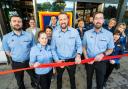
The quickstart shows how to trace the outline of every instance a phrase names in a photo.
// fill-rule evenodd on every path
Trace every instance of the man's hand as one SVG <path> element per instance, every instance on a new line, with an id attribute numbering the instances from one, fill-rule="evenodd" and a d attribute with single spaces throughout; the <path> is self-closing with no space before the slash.
<path id="1" fill-rule="evenodd" d="M 78 53 L 77 56 L 75 58 L 75 64 L 80 64 L 81 62 L 81 57 Z"/>
<path id="2" fill-rule="evenodd" d="M 37 62 L 33 64 L 33 67 L 37 67 L 41 64 L 38 62 Z"/>
<path id="3" fill-rule="evenodd" d="M 101 61 L 103 59 L 104 55 L 103 53 L 102 53 L 98 55 L 93 59 L 96 61 Z"/>
<path id="4" fill-rule="evenodd" d="M 89 64 L 93 64 L 94 63 L 94 59 L 93 61 L 87 63 Z M 88 59 L 87 55 L 86 57 L 85 55 L 85 59 Z"/>
<path id="5" fill-rule="evenodd" d="M 30 67 L 34 65 L 34 63 L 29 63 L 29 65 Z"/>
<path id="6" fill-rule="evenodd" d="M 55 61 L 57 63 L 61 63 L 65 61 L 63 60 L 59 60 Z M 60 68 L 64 68 L 64 66 L 60 66 Z"/>
<path id="7" fill-rule="evenodd" d="M 115 60 L 110 60 L 111 65 L 112 64 L 115 64 Z"/>
<path id="8" fill-rule="evenodd" d="M 88 62 L 88 64 L 92 64 L 96 61 L 92 60 L 94 61 Z"/>

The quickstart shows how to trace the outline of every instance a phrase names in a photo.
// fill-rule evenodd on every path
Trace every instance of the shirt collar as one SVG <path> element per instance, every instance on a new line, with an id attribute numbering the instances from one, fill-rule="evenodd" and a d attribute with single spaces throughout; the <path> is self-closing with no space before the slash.
<path id="1" fill-rule="evenodd" d="M 47 47 L 48 46 L 43 46 L 39 43 L 37 43 L 37 46 L 42 49 L 46 49 Z"/>
<path id="2" fill-rule="evenodd" d="M 16 35 L 13 30 L 11 34 L 12 36 Z M 22 30 L 20 36 L 25 34 L 24 30 L 23 32 Z"/>
<path id="3" fill-rule="evenodd" d="M 72 30 L 68 28 L 70 27 L 67 27 L 67 31 L 65 32 L 70 31 Z M 62 32 L 62 30 L 60 26 L 60 31 L 58 32 Z"/>
<path id="4" fill-rule="evenodd" d="M 92 32 L 97 33 L 103 33 L 104 31 L 103 27 L 102 29 L 101 27 L 99 32 L 94 31 L 96 30 L 95 29 L 94 27 Z"/>

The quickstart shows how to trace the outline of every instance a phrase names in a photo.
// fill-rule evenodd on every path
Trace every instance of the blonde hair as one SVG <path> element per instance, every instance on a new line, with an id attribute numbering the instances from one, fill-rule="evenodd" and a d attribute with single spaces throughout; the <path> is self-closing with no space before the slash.
<path id="1" fill-rule="evenodd" d="M 118 29 L 121 25 L 125 27 L 126 30 L 126 24 L 124 23 L 119 23 L 116 27 L 115 31 L 116 30 L 118 30 Z"/>

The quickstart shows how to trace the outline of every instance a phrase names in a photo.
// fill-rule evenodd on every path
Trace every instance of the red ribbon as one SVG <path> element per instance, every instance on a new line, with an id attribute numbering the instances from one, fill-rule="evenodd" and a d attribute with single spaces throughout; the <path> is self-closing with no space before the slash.
<path id="1" fill-rule="evenodd" d="M 75 62 L 65 62 L 61 63 L 52 63 L 46 64 L 42 64 L 36 68 L 42 68 L 51 67 L 55 67 L 66 66 L 75 65 Z M 12 70 L 1 71 L 0 74 L 1 75 L 9 74 L 12 73 L 21 71 L 26 70 L 34 69 L 34 67 L 27 67 L 29 68 L 24 68 Z M 101 60 L 109 60 L 115 58 L 120 58 L 124 56 L 128 56 L 128 54 L 124 54 L 122 55 L 110 56 L 106 56 Z M 81 64 L 84 64 L 90 62 L 94 60 L 94 58 L 88 58 L 90 59 L 85 59 L 81 61 Z"/>

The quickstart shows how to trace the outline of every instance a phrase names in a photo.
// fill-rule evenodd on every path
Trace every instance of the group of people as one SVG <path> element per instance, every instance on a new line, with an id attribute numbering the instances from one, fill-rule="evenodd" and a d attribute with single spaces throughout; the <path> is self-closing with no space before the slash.
<path id="1" fill-rule="evenodd" d="M 23 31 L 22 26 L 22 21 L 21 17 L 17 16 L 12 16 L 11 18 L 10 25 L 13 31 L 9 33 L 4 36 L 2 41 L 4 50 L 9 57 L 11 57 L 12 63 L 12 69 L 23 68 L 31 66 L 35 67 L 35 69 L 29 70 L 27 70 L 28 74 L 30 75 L 32 87 L 36 89 L 50 89 L 51 80 L 54 69 L 57 73 L 57 89 L 62 89 L 62 78 L 64 70 L 66 69 L 69 75 L 70 81 L 71 89 L 77 89 L 75 82 L 75 77 L 76 67 L 77 65 L 66 66 L 62 66 L 58 67 L 55 69 L 50 67 L 46 68 L 39 68 L 37 67 L 41 64 L 45 64 L 54 62 L 58 63 L 69 62 L 75 62 L 75 64 L 81 64 L 82 54 L 84 59 L 94 58 L 94 60 L 85 64 L 85 66 L 87 77 L 87 89 L 92 89 L 92 80 L 94 72 L 95 70 L 96 74 L 96 79 L 97 89 L 103 89 L 103 86 L 105 86 L 109 76 L 114 68 L 118 69 L 119 67 L 119 59 L 112 59 L 107 61 L 103 61 L 102 58 L 108 55 L 115 55 L 122 54 L 124 49 L 124 40 L 126 40 L 124 30 L 126 27 L 124 28 L 125 25 L 121 23 L 116 29 L 113 33 L 109 31 L 104 26 L 103 28 L 104 20 L 104 16 L 102 12 L 96 12 L 93 17 L 93 23 L 83 31 L 84 26 L 82 20 L 78 21 L 78 27 L 81 27 L 76 30 L 76 29 L 68 26 L 68 22 L 69 20 L 67 15 L 65 12 L 61 12 L 58 17 L 59 25 L 59 26 L 54 25 L 54 27 L 48 26 L 43 30 L 45 31 L 40 31 L 40 29 L 36 27 L 34 18 L 29 20 L 30 28 L 26 29 L 26 31 Z M 21 72 L 15 72 L 14 74 L 17 81 L 18 89 L 26 89 L 24 83 L 23 79 L 24 77 L 24 71 L 19 71 Z M 55 19 L 54 15 L 51 19 Z M 108 23 L 108 27 L 109 29 L 109 25 Z"/>

